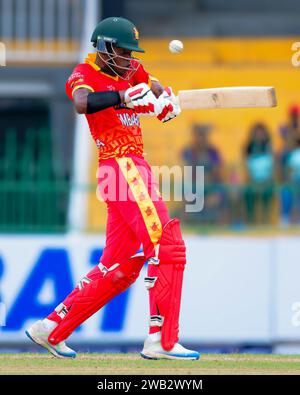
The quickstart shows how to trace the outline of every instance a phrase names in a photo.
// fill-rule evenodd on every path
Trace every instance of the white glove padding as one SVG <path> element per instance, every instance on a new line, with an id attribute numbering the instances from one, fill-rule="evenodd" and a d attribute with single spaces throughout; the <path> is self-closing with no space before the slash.
<path id="1" fill-rule="evenodd" d="M 159 110 L 157 109 L 158 103 L 157 99 L 149 87 L 146 83 L 141 83 L 126 90 L 124 98 L 125 98 L 125 104 L 130 108 L 134 109 L 138 114 L 145 115 L 156 115 Z"/>
<path id="2" fill-rule="evenodd" d="M 160 114 L 161 115 L 156 117 L 163 122 L 166 122 L 174 118 L 181 113 L 181 109 L 179 103 L 172 90 L 170 87 L 166 87 L 162 94 L 159 96 L 158 100 L 166 103 L 164 112 Z"/>

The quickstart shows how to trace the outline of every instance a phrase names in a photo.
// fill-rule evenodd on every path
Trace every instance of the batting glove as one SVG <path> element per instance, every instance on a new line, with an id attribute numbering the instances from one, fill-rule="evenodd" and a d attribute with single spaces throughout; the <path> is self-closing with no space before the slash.
<path id="1" fill-rule="evenodd" d="M 125 104 L 130 108 L 134 109 L 137 114 L 144 115 L 150 115 L 148 116 L 155 115 L 158 111 L 158 101 L 154 94 L 146 83 L 141 83 L 126 90 L 125 93 Z"/>
<path id="2" fill-rule="evenodd" d="M 172 90 L 170 87 L 166 87 L 163 93 L 159 96 L 158 100 L 162 102 L 162 103 L 166 103 L 164 112 L 160 114 L 160 115 L 156 117 L 163 122 L 166 122 L 174 118 L 180 114 L 181 113 L 181 109 L 177 99 Z"/>

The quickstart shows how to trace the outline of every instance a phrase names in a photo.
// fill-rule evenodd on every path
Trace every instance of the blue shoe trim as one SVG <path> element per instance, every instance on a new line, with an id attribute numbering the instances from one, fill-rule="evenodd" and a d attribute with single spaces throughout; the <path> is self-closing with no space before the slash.
<path id="1" fill-rule="evenodd" d="M 26 329 L 25 333 L 30 340 L 39 346 L 44 348 L 44 347 L 37 343 L 35 341 L 30 335 L 28 331 Z"/>
<path id="2" fill-rule="evenodd" d="M 199 360 L 200 356 L 201 356 L 200 353 L 199 353 L 195 351 L 195 352 L 188 354 L 182 354 L 168 353 L 160 352 L 157 354 L 163 355 L 167 355 L 183 359 L 194 358 L 196 359 L 194 360 Z M 150 357 L 146 355 L 141 352 L 140 354 L 142 357 L 142 358 L 150 360 L 158 360 L 159 358 Z"/>
<path id="3" fill-rule="evenodd" d="M 164 355 L 168 355 L 180 358 L 194 358 L 198 360 L 200 357 L 200 353 L 196 352 L 191 353 L 187 354 L 181 354 L 169 353 L 165 353 L 161 352 L 160 354 Z"/>
<path id="4" fill-rule="evenodd" d="M 58 355 L 65 357 L 71 358 L 75 358 L 77 355 L 78 354 L 74 351 L 73 353 L 68 354 L 60 352 L 49 344 L 49 347 L 55 351 Z M 45 349 L 46 348 L 42 345 L 36 342 L 35 341 L 30 335 L 28 331 L 26 329 L 25 333 L 29 339 L 39 346 Z"/>
<path id="5" fill-rule="evenodd" d="M 67 353 L 60 352 L 56 349 L 53 346 L 49 345 L 51 349 L 52 349 L 59 355 L 65 357 L 71 358 L 75 358 L 77 355 L 75 351 L 73 353 L 71 352 L 67 354 Z"/>

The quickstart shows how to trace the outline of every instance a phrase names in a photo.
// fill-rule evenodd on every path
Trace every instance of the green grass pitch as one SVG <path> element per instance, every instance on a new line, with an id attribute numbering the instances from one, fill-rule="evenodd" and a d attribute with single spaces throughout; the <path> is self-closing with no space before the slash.
<path id="1" fill-rule="evenodd" d="M 170 374 L 175 375 L 228 374 L 232 375 L 245 374 L 270 374 L 275 375 L 300 374 L 300 356 L 296 355 L 244 354 L 205 354 L 197 361 L 185 361 L 163 360 L 151 361 L 141 359 L 138 354 L 81 354 L 74 360 L 57 359 L 47 354 L 41 354 L 22 353 L 18 354 L 0 354 L 0 374 L 18 374 L 22 375 L 26 374 L 31 375 L 44 374 L 57 375 L 72 374 L 77 375 L 81 374 L 96 375 L 141 375 L 145 374 L 150 375 L 166 375 Z"/>

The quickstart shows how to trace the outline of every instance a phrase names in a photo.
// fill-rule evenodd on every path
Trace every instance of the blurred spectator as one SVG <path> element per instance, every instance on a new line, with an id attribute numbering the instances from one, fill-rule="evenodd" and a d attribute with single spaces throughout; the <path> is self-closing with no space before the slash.
<path id="1" fill-rule="evenodd" d="M 286 161 L 286 176 L 282 185 L 281 190 L 281 225 L 288 225 L 290 222 L 300 224 L 300 138 L 298 138 L 295 143 L 295 147 L 290 151 Z"/>
<path id="2" fill-rule="evenodd" d="M 209 141 L 209 134 L 212 129 L 212 125 L 194 124 L 192 130 L 192 141 L 190 146 L 185 149 L 182 154 L 185 165 L 192 166 L 193 169 L 197 166 L 204 166 L 204 178 L 205 182 L 204 191 L 204 209 L 199 213 L 193 214 L 193 219 L 190 214 L 187 216 L 187 220 L 195 220 L 207 223 L 220 223 L 224 220 L 223 216 L 224 212 L 225 192 L 224 187 L 222 184 L 222 161 L 219 152 Z M 196 173 L 194 170 L 193 173 L 192 185 L 196 184 Z"/>
<path id="3" fill-rule="evenodd" d="M 288 122 L 284 125 L 281 126 L 280 129 L 281 136 L 285 136 L 290 138 L 294 140 L 295 141 L 299 136 L 300 138 L 300 108 L 298 105 L 294 104 L 289 107 L 288 112 Z"/>
<path id="4" fill-rule="evenodd" d="M 300 166 L 298 162 L 300 131 L 300 108 L 294 104 L 289 110 L 289 116 L 288 123 L 285 125 L 280 127 L 280 133 L 282 141 L 282 147 L 278 155 L 278 171 L 279 181 L 281 185 L 280 192 L 281 225 L 285 226 L 294 221 L 299 222 L 299 212 L 299 202 L 298 204 L 299 196 L 299 170 L 298 166 Z"/>
<path id="5" fill-rule="evenodd" d="M 239 227 L 244 224 L 243 213 L 243 208 L 241 202 L 243 199 L 243 193 L 241 177 L 240 170 L 241 165 L 235 162 L 228 165 L 228 189 L 227 194 L 229 223 L 235 227 Z"/>
<path id="6" fill-rule="evenodd" d="M 289 108 L 288 116 L 289 114 L 288 123 L 280 127 L 280 134 L 282 141 L 282 148 L 280 152 L 278 157 L 279 173 L 279 178 L 280 182 L 284 182 L 288 180 L 288 175 L 287 162 L 290 152 L 294 149 L 296 140 L 300 137 L 300 120 L 299 122 L 300 109 L 298 106 L 294 105 Z"/>
<path id="7" fill-rule="evenodd" d="M 270 223 L 270 211 L 273 194 L 273 183 L 274 163 L 271 144 L 270 134 L 266 126 L 262 123 L 256 123 L 251 129 L 249 139 L 245 148 L 245 158 L 247 173 L 247 184 L 245 188 L 246 220 L 250 223 Z"/>

